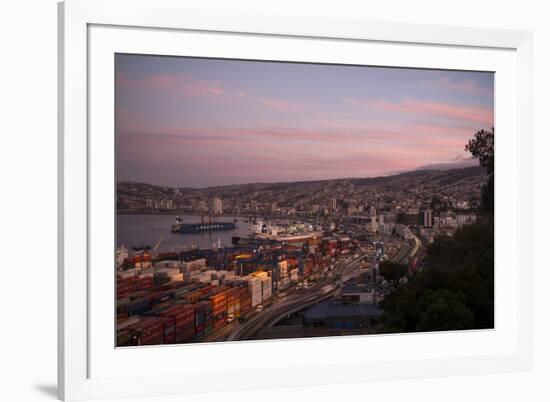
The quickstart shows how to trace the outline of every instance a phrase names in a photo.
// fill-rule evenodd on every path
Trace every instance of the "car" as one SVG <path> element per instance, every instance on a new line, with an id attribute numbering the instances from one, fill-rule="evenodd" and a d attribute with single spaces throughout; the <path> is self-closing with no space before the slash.
<path id="1" fill-rule="evenodd" d="M 263 307 L 262 305 L 258 305 L 256 308 L 256 311 L 259 312 L 263 311 Z"/>
<path id="2" fill-rule="evenodd" d="M 228 323 L 228 324 L 233 322 L 235 320 L 235 316 L 233 314 L 229 314 L 231 315 L 228 315 L 226 319 L 226 323 Z"/>

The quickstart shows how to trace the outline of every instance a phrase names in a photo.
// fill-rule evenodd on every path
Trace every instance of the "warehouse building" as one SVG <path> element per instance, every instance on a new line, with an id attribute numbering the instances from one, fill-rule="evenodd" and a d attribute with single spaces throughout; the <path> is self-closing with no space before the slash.
<path id="1" fill-rule="evenodd" d="M 383 312 L 377 305 L 371 304 L 346 304 L 338 301 L 328 300 L 319 303 L 311 307 L 304 312 L 303 321 L 305 326 L 321 327 L 331 329 L 365 329 L 374 327 Z"/>

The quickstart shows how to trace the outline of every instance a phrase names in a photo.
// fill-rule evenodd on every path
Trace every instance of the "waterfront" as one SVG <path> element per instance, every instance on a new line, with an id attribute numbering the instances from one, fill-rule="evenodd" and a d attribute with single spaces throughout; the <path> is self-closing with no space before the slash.
<path id="1" fill-rule="evenodd" d="M 149 246 L 154 247 L 161 238 L 163 238 L 157 251 L 161 252 L 174 251 L 182 251 L 187 247 L 196 245 L 200 248 L 211 248 L 213 244 L 217 244 L 219 238 L 222 245 L 231 246 L 231 236 L 246 236 L 249 232 L 250 222 L 245 222 L 246 218 L 229 216 L 216 217 L 216 221 L 223 222 L 232 222 L 236 219 L 237 228 L 233 230 L 189 234 L 171 233 L 171 225 L 176 224 L 176 215 L 165 215 L 157 214 L 145 215 L 117 214 L 117 234 L 116 245 L 118 247 L 123 245 L 128 248 L 134 247 Z M 184 223 L 201 223 L 201 217 L 189 215 L 179 215 Z"/>

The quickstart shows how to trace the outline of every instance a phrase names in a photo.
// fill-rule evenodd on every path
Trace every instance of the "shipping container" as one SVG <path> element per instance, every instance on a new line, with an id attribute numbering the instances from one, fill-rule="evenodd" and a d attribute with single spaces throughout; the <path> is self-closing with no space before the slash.
<path id="1" fill-rule="evenodd" d="M 163 343 L 166 344 L 171 344 L 176 343 L 175 317 L 169 316 L 171 317 L 163 317 L 164 319 L 164 330 Z"/>
<path id="2" fill-rule="evenodd" d="M 141 290 L 131 294 L 129 297 L 130 300 L 134 300 L 147 297 L 147 296 L 151 295 L 151 291 L 149 290 Z"/>
<path id="3" fill-rule="evenodd" d="M 228 291 L 227 289 L 210 296 L 209 300 L 212 304 L 212 311 L 213 317 L 217 319 L 221 317 L 226 315 L 227 309 L 227 299 Z"/>
<path id="4" fill-rule="evenodd" d="M 146 312 L 151 309 L 151 303 L 149 299 L 147 298 L 141 298 L 143 299 L 138 299 L 131 301 L 127 304 L 125 309 L 129 316 L 138 315 L 140 315 Z"/>
<path id="5" fill-rule="evenodd" d="M 137 323 L 126 327 L 126 330 L 130 332 L 130 339 L 128 344 L 133 346 L 150 345 L 155 345 L 162 344 L 164 340 L 164 319 L 159 317 L 144 317 Z"/>
<path id="6" fill-rule="evenodd" d="M 172 290 L 168 290 L 166 291 L 158 292 L 150 294 L 148 297 L 151 303 L 151 305 L 154 305 L 162 303 L 170 300 L 174 300 L 175 298 L 175 292 Z"/>
<path id="7" fill-rule="evenodd" d="M 175 320 L 175 324 L 176 330 L 181 331 L 194 327 L 195 306 L 186 304 L 176 304 L 164 310 L 159 312 L 158 315 L 165 317 L 173 317 Z"/>
<path id="8" fill-rule="evenodd" d="M 184 300 L 189 302 L 190 303 L 195 303 L 199 301 L 199 300 L 203 295 L 204 294 L 200 291 L 197 290 L 195 291 L 183 294 L 181 297 Z"/>
<path id="9" fill-rule="evenodd" d="M 129 346 L 131 342 L 131 331 L 125 330 L 121 330 L 123 331 L 117 331 L 117 346 Z"/>
<path id="10" fill-rule="evenodd" d="M 221 328 L 225 325 L 226 319 L 226 317 L 223 317 L 213 320 L 213 330 L 215 331 Z"/>
<path id="11" fill-rule="evenodd" d="M 181 329 L 180 330 L 176 329 L 176 342 L 179 343 L 186 343 L 191 342 L 194 340 L 195 336 L 195 328 L 193 327 L 189 327 L 191 328 Z"/>

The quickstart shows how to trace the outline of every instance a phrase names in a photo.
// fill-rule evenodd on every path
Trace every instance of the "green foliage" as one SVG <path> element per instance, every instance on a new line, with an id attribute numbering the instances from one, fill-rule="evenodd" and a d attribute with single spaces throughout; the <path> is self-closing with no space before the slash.
<path id="1" fill-rule="evenodd" d="M 379 272 L 382 277 L 389 282 L 395 285 L 399 283 L 400 279 L 404 277 L 407 274 L 408 270 L 407 266 L 388 261 L 384 261 L 379 264 Z"/>
<path id="2" fill-rule="evenodd" d="M 439 289 L 437 290 L 429 290 L 424 293 L 420 301 L 420 310 L 419 321 L 415 329 L 419 331 L 450 330 L 459 330 L 472 328 L 474 324 L 474 313 L 470 310 L 466 304 L 466 298 L 461 291 L 456 292 L 446 289 Z"/>
<path id="3" fill-rule="evenodd" d="M 489 214 L 494 214 L 494 175 L 490 175 L 488 179 L 486 184 L 482 186 L 481 203 L 483 212 Z"/>
<path id="4" fill-rule="evenodd" d="M 458 231 L 452 238 L 444 237 L 437 238 L 429 248 L 423 271 L 416 274 L 406 283 L 387 295 L 380 304 L 384 312 L 380 321 L 379 332 L 407 332 L 490 328 L 494 327 L 494 263 L 493 220 L 489 217 L 479 223 L 467 226 Z"/>
<path id="5" fill-rule="evenodd" d="M 465 147 L 465 150 L 470 152 L 475 158 L 479 159 L 481 166 L 486 168 L 489 175 L 494 174 L 494 127 L 489 130 L 481 130 L 476 133 L 473 139 L 470 139 Z"/>
<path id="6" fill-rule="evenodd" d="M 493 214 L 494 210 L 494 127 L 490 130 L 481 130 L 476 133 L 473 139 L 470 139 L 465 147 L 465 150 L 470 152 L 473 156 L 479 160 L 481 166 L 486 168 L 489 177 L 487 182 L 482 189 L 482 211 L 488 214 Z"/>

